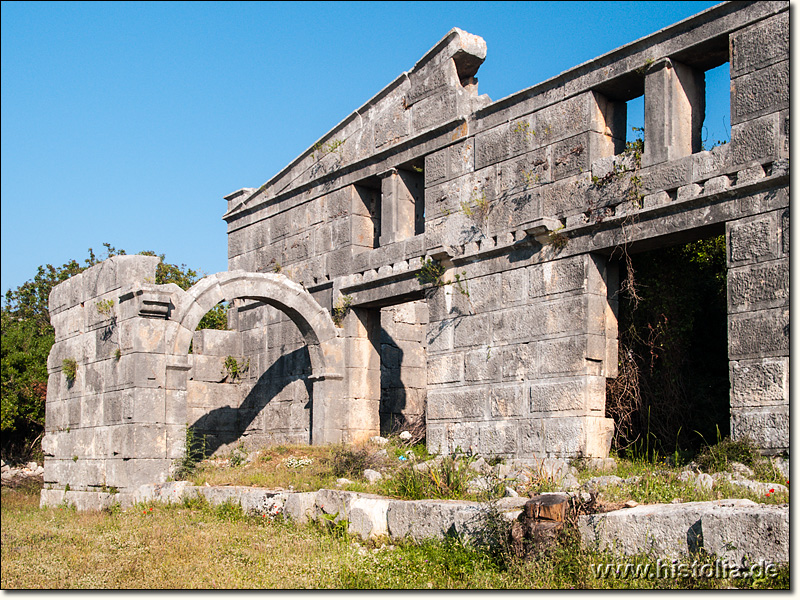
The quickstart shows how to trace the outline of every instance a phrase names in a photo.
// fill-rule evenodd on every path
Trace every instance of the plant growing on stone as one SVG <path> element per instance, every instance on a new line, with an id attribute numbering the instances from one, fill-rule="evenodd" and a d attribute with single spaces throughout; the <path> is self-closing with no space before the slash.
<path id="1" fill-rule="evenodd" d="M 446 283 L 443 278 L 445 271 L 445 267 L 439 262 L 431 258 L 429 258 L 423 262 L 420 271 L 416 274 L 416 278 L 422 286 L 430 285 L 436 288 L 443 287 Z"/>
<path id="2" fill-rule="evenodd" d="M 473 194 L 469 201 L 461 201 L 461 209 L 462 213 L 473 220 L 478 228 L 482 230 L 485 226 L 490 210 L 490 204 L 486 196 L 485 192 L 483 192 Z"/>
<path id="3" fill-rule="evenodd" d="M 318 152 L 320 154 L 320 158 L 325 156 L 327 154 L 335 152 L 339 152 L 344 144 L 344 140 L 338 139 L 334 139 L 327 143 L 317 142 L 312 149 L 312 158 L 313 160 Z"/>
<path id="4" fill-rule="evenodd" d="M 332 310 L 332 319 L 337 327 L 341 327 L 348 312 L 352 304 L 353 300 L 352 296 L 346 295 L 339 297 Z"/>
<path id="5" fill-rule="evenodd" d="M 567 244 L 569 239 L 567 235 L 562 232 L 565 226 L 562 226 L 548 233 L 548 243 L 558 250 L 565 248 Z"/>
<path id="6" fill-rule="evenodd" d="M 236 382 L 236 380 L 241 378 L 241 376 L 249 370 L 249 360 L 242 359 L 241 363 L 235 357 L 228 355 L 223 363 L 223 367 L 231 383 Z"/>
<path id="7" fill-rule="evenodd" d="M 185 433 L 184 450 L 183 456 L 178 461 L 174 468 L 174 476 L 175 480 L 184 480 L 194 473 L 199 462 L 205 458 L 206 448 L 206 436 L 197 434 L 194 428 L 187 424 Z"/>
<path id="8" fill-rule="evenodd" d="M 105 300 L 96 301 L 95 306 L 99 314 L 107 317 L 111 317 L 113 313 L 114 301 L 115 300 L 109 299 Z"/>
<path id="9" fill-rule="evenodd" d="M 74 382 L 76 378 L 77 374 L 77 369 L 78 365 L 76 360 L 72 358 L 65 358 L 62 362 L 62 370 L 69 385 L 71 386 Z"/>

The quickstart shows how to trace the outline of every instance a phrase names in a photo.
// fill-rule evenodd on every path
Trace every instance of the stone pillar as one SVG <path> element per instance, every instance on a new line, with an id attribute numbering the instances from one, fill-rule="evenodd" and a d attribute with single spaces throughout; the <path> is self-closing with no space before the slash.
<path id="1" fill-rule="evenodd" d="M 332 415 L 329 409 L 327 417 L 341 424 L 342 436 L 340 441 L 349 443 L 363 441 L 380 434 L 380 357 L 379 352 L 380 310 L 357 308 L 348 311 L 343 323 L 344 333 L 345 376 L 341 386 L 342 399 L 330 405 L 338 407 Z M 315 398 L 315 421 L 316 419 L 316 396 Z"/>
<path id="2" fill-rule="evenodd" d="M 643 167 L 677 159 L 700 151 L 702 144 L 702 125 L 705 114 L 705 84 L 704 73 L 668 59 L 664 59 L 651 67 L 645 78 L 645 148 L 642 160 Z"/>
<path id="3" fill-rule="evenodd" d="M 391 169 L 382 176 L 381 196 L 381 226 L 380 245 L 383 246 L 412 237 L 415 233 L 415 219 L 416 203 L 414 186 L 419 185 L 411 173 Z M 418 190 L 417 195 L 421 194 L 422 190 Z"/>
<path id="4" fill-rule="evenodd" d="M 174 415 L 167 415 L 165 333 L 168 326 L 167 317 L 171 306 L 169 294 L 145 282 L 154 280 L 158 257 L 118 256 L 97 265 L 55 287 L 50 296 L 51 319 L 57 338 L 48 358 L 49 375 L 44 445 L 46 485 L 58 489 L 98 493 L 116 489 L 122 492 L 130 492 L 143 483 L 165 480 L 176 453 L 172 442 L 181 437 L 185 423 L 174 423 Z"/>
<path id="5" fill-rule="evenodd" d="M 728 271 L 728 326 L 731 393 L 731 435 L 733 439 L 749 438 L 768 455 L 789 450 L 789 206 L 783 209 L 727 223 Z M 788 192 L 783 197 L 788 203 Z"/>

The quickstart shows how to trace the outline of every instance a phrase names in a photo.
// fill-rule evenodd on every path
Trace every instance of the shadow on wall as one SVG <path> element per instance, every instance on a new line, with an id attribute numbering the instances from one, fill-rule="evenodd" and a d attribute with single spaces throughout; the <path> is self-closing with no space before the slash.
<path id="1" fill-rule="evenodd" d="M 270 366 L 259 378 L 238 408 L 227 406 L 212 410 L 190 425 L 198 434 L 206 437 L 205 455 L 211 455 L 222 447 L 236 442 L 247 432 L 255 434 L 267 434 L 272 433 L 264 425 L 260 426 L 256 421 L 268 404 L 279 404 L 272 407 L 284 424 L 286 430 L 297 424 L 292 419 L 292 407 L 298 400 L 275 402 L 276 396 L 293 382 L 302 381 L 308 398 L 303 407 L 304 411 L 310 411 L 313 403 L 312 390 L 312 383 L 308 378 L 311 372 L 310 361 L 307 346 L 303 347 L 283 355 Z M 291 442 L 298 441 L 298 434 L 304 434 L 307 443 L 311 443 L 311 424 L 310 419 L 291 433 Z"/>
<path id="2" fill-rule="evenodd" d="M 407 401 L 407 395 L 402 376 L 402 369 L 404 352 L 399 345 L 386 329 L 381 326 L 380 333 L 380 374 L 381 378 L 380 401 L 380 431 L 383 436 L 402 428 L 405 423 L 405 412 Z"/>

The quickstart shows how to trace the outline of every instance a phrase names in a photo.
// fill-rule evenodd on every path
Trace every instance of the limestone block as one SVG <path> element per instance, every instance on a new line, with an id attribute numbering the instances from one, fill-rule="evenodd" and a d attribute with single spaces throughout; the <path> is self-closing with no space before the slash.
<path id="1" fill-rule="evenodd" d="M 448 320 L 431 321 L 427 328 L 426 341 L 428 355 L 432 355 L 438 353 L 451 351 L 453 347 L 455 319 L 446 319 Z"/>
<path id="2" fill-rule="evenodd" d="M 575 378 L 551 380 L 533 383 L 530 387 L 530 413 L 548 413 L 562 411 L 596 411 L 601 414 L 605 407 L 605 377 L 582 377 L 575 379 Z"/>
<path id="3" fill-rule="evenodd" d="M 730 34 L 730 63 L 731 77 L 735 78 L 778 61 L 788 58 L 789 54 L 789 12 L 784 12 Z"/>
<path id="4" fill-rule="evenodd" d="M 506 271 L 501 274 L 502 288 L 502 297 L 503 305 L 507 306 L 527 300 L 529 287 L 528 275 L 529 269 L 513 269 L 515 270 Z"/>
<path id="5" fill-rule="evenodd" d="M 165 483 L 153 484 L 146 484 L 139 487 L 133 492 L 134 502 L 138 503 L 142 503 L 154 501 L 168 504 L 177 503 L 181 503 L 184 499 L 196 497 L 198 494 L 198 488 L 188 481 L 174 481 Z"/>
<path id="6" fill-rule="evenodd" d="M 463 380 L 463 371 L 464 365 L 462 353 L 454 353 L 445 355 L 428 357 L 427 378 L 428 384 L 437 384 L 458 382 Z"/>
<path id="7" fill-rule="evenodd" d="M 788 108 L 789 100 L 789 61 L 786 60 L 732 80 L 731 85 L 731 124 L 737 124 L 749 119 L 766 113 Z"/>
<path id="8" fill-rule="evenodd" d="M 108 391 L 103 394 L 103 410 L 104 424 L 108 425 L 117 424 L 129 421 L 133 418 L 134 405 L 133 394 L 132 390 L 125 390 L 121 391 Z"/>
<path id="9" fill-rule="evenodd" d="M 349 338 L 345 340 L 345 348 L 347 364 L 360 367 L 369 370 L 378 370 L 380 366 L 381 357 L 369 339 L 353 338 Z"/>
<path id="10" fill-rule="evenodd" d="M 67 424 L 68 428 L 73 428 L 81 426 L 81 400 L 80 396 L 68 398 L 66 402 L 67 412 Z"/>
<path id="11" fill-rule="evenodd" d="M 769 260 L 777 256 L 777 234 L 773 218 L 769 214 L 755 218 L 737 221 L 728 224 L 728 240 L 730 264 L 735 263 Z"/>
<path id="12" fill-rule="evenodd" d="M 285 515 L 293 521 L 300 523 L 305 523 L 316 517 L 316 498 L 317 492 L 298 492 L 287 495 L 283 510 Z"/>
<path id="13" fill-rule="evenodd" d="M 586 284 L 586 273 L 585 256 L 579 256 L 553 261 L 549 261 L 540 265 L 534 265 L 529 268 L 529 273 L 531 285 L 530 292 L 531 297 L 536 297 L 560 293 L 574 290 L 583 289 Z"/>
<path id="14" fill-rule="evenodd" d="M 541 215 L 547 217 L 560 217 L 586 211 L 587 207 L 584 199 L 587 191 L 592 185 L 591 174 L 587 170 L 584 173 L 564 178 L 534 190 L 541 195 Z"/>
<path id="15" fill-rule="evenodd" d="M 198 330 L 193 333 L 193 352 L 196 354 L 201 354 L 209 356 L 226 356 L 230 355 L 237 356 L 241 353 L 239 349 L 239 334 L 234 331 L 212 330 Z M 250 310 L 245 313 L 257 317 L 259 312 Z M 240 316 L 240 324 L 245 325 L 242 321 Z"/>
<path id="16" fill-rule="evenodd" d="M 612 549 L 626 555 L 646 553 L 665 558 L 679 558 L 690 554 L 703 547 L 705 534 L 703 525 L 705 519 L 711 512 L 726 507 L 740 507 L 744 510 L 755 511 L 759 506 L 749 500 L 722 500 L 709 502 L 690 502 L 679 504 L 658 504 L 642 505 L 606 513 L 580 516 L 577 522 L 583 539 L 590 549 Z"/>
<path id="17" fill-rule="evenodd" d="M 103 407 L 104 405 L 102 395 L 98 394 L 86 395 L 80 400 L 81 412 L 80 422 L 82 427 L 97 427 L 104 424 Z"/>
<path id="18" fill-rule="evenodd" d="M 530 418 L 521 422 L 519 428 L 519 450 L 523 456 L 543 456 L 545 453 L 545 420 L 540 418 Z"/>
<path id="19" fill-rule="evenodd" d="M 491 338 L 491 317 L 488 315 L 464 316 L 455 324 L 454 341 L 455 347 L 474 346 L 490 343 Z"/>
<path id="20" fill-rule="evenodd" d="M 768 262 L 740 268 L 733 268 L 728 271 L 728 300 L 730 312 L 774 307 L 786 304 L 789 298 L 789 267 L 788 260 L 783 260 Z"/>
<path id="21" fill-rule="evenodd" d="M 445 148 L 441 150 L 425 157 L 425 187 L 444 181 L 447 177 L 448 173 L 448 160 L 449 148 Z"/>
<path id="22" fill-rule="evenodd" d="M 572 336 L 568 337 L 541 341 L 536 344 L 540 363 L 540 373 L 544 375 L 577 374 L 584 372 L 586 368 L 585 359 L 587 355 L 587 341 L 591 336 Z M 605 346 L 603 345 L 601 351 L 605 352 Z"/>
<path id="23" fill-rule="evenodd" d="M 728 324 L 729 356 L 731 360 L 786 355 L 789 350 L 789 308 L 785 308 L 765 310 L 755 312 L 729 315 Z"/>
<path id="24" fill-rule="evenodd" d="M 499 418 L 518 417 L 523 415 L 525 410 L 525 387 L 518 385 L 505 385 L 493 387 L 490 392 L 491 411 L 492 417 Z"/>
<path id="25" fill-rule="evenodd" d="M 388 107 L 375 119 L 374 128 L 374 141 L 376 150 L 384 146 L 398 143 L 409 135 L 411 129 L 410 114 L 398 103 L 392 107 Z"/>
<path id="26" fill-rule="evenodd" d="M 693 198 L 697 196 L 703 192 L 703 187 L 694 183 L 692 183 L 679 187 L 677 191 L 677 200 L 680 201 L 687 200 Z"/>
<path id="27" fill-rule="evenodd" d="M 193 366 L 188 376 L 193 380 L 199 382 L 204 382 L 219 383 L 225 381 L 229 376 L 224 366 L 225 357 L 217 356 L 208 356 L 200 354 L 194 354 Z"/>
<path id="28" fill-rule="evenodd" d="M 751 167 L 740 170 L 736 176 L 736 181 L 737 185 L 741 185 L 754 182 L 764 178 L 765 174 L 764 168 L 758 164 Z"/>
<path id="29" fill-rule="evenodd" d="M 705 85 L 703 72 L 668 58 L 657 62 L 648 69 L 645 78 L 645 100 L 646 104 L 645 133 L 645 148 L 642 158 L 643 165 L 647 166 L 686 157 L 701 149 L 701 132 L 705 109 Z"/>
<path id="30" fill-rule="evenodd" d="M 468 537 L 476 536 L 483 527 L 481 504 L 472 502 L 437 500 L 421 500 L 419 501 L 390 501 L 387 511 L 387 522 L 389 534 L 392 538 L 401 539 L 408 537 L 416 541 L 434 538 L 441 539 L 446 535 L 462 535 Z"/>
<path id="31" fill-rule="evenodd" d="M 788 256 L 790 249 L 790 242 L 789 231 L 790 225 L 789 208 L 782 212 L 780 217 L 781 221 L 781 249 L 783 254 Z"/>
<path id="32" fill-rule="evenodd" d="M 491 347 L 487 346 L 486 347 L 464 353 L 465 366 L 464 369 L 465 381 L 470 382 L 475 382 L 494 381 L 500 378 L 500 354 L 495 348 L 494 352 Z"/>
<path id="33" fill-rule="evenodd" d="M 756 409 L 731 409 L 731 438 L 736 439 L 750 438 L 756 446 L 769 453 L 778 453 L 789 449 L 789 412 L 788 402 L 782 406 L 770 406 L 760 410 Z"/>
<path id="34" fill-rule="evenodd" d="M 720 193 L 730 188 L 731 183 L 729 177 L 722 175 L 709 179 L 704 185 L 704 193 L 708 195 Z"/>
<path id="35" fill-rule="evenodd" d="M 509 126 L 506 123 L 475 136 L 475 168 L 480 169 L 504 160 L 508 158 L 510 153 L 510 139 Z"/>
<path id="36" fill-rule="evenodd" d="M 732 125 L 731 130 L 731 161 L 735 166 L 757 160 L 763 161 L 780 155 L 778 138 L 780 129 L 778 123 L 779 119 L 777 113 L 759 118 Z"/>
<path id="37" fill-rule="evenodd" d="M 518 425 L 514 422 L 510 423 L 506 422 L 489 422 L 479 424 L 479 442 L 478 451 L 482 453 L 495 456 L 500 455 L 514 455 L 517 450 L 517 433 Z"/>
<path id="38" fill-rule="evenodd" d="M 590 167 L 589 160 L 589 134 L 583 134 L 559 142 L 554 144 L 551 149 L 552 157 L 552 177 L 554 181 L 563 179 L 572 175 L 588 171 Z"/>
<path id="39" fill-rule="evenodd" d="M 131 492 L 147 483 L 162 483 L 166 482 L 172 461 L 168 459 L 149 459 L 137 458 L 130 460 L 108 460 L 106 469 L 107 485 L 116 487 L 125 492 Z"/>
<path id="40" fill-rule="evenodd" d="M 415 133 L 420 133 L 434 126 L 443 124 L 454 119 L 458 116 L 458 105 L 456 91 L 447 91 L 423 99 L 412 106 L 411 110 L 412 114 L 412 126 Z"/>
<path id="41" fill-rule="evenodd" d="M 706 551 L 729 563 L 742 566 L 754 564 L 762 560 L 774 564 L 789 564 L 789 506 L 768 506 L 760 505 L 755 507 L 731 506 L 721 506 L 702 517 L 703 546 Z"/>
<path id="42" fill-rule="evenodd" d="M 695 181 L 704 179 L 726 172 L 730 159 L 730 144 L 723 144 L 714 147 L 709 150 L 700 151 L 691 156 L 692 166 L 691 175 L 691 179 Z"/>
<path id="43" fill-rule="evenodd" d="M 537 348 L 536 344 L 515 344 L 501 349 L 502 365 L 502 377 L 504 381 L 522 381 L 534 376 L 539 373 L 540 367 L 540 358 L 537 352 Z"/>
<path id="44" fill-rule="evenodd" d="M 429 390 L 427 395 L 428 401 L 428 419 L 435 419 L 482 418 L 489 415 L 489 388 L 478 387 L 463 389 L 453 388 L 440 390 L 436 389 Z"/>
<path id="45" fill-rule="evenodd" d="M 133 390 L 133 422 L 138 424 L 145 423 L 165 423 L 165 391 L 162 389 L 154 389 L 150 388 Z"/>
<path id="46" fill-rule="evenodd" d="M 138 424 L 135 426 L 133 455 L 138 459 L 163 459 L 166 455 L 166 430 L 164 426 L 159 424 Z"/>
<path id="47" fill-rule="evenodd" d="M 545 308 L 539 304 L 532 304 L 506 309 L 492 314 L 493 321 L 492 326 L 493 339 L 494 344 L 533 340 L 545 334 L 546 328 Z"/>

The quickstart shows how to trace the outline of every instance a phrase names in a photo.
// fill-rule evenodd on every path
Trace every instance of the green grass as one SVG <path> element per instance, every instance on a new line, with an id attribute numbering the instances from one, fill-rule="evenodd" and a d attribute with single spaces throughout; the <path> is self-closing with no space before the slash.
<path id="1" fill-rule="evenodd" d="M 422 543 L 378 541 L 364 544 L 344 535 L 332 535 L 316 524 L 300 525 L 245 514 L 235 503 L 212 507 L 197 498 L 180 505 L 141 504 L 130 509 L 80 513 L 64 508 L 38 509 L 38 489 L 2 489 L 2 589 L 45 588 L 59 589 L 78 588 L 196 588 L 451 589 L 510 589 L 717 588 L 733 586 L 788 588 L 788 568 L 780 570 L 778 578 L 758 581 L 713 579 L 621 579 L 596 577 L 592 564 L 621 560 L 608 552 L 592 552 L 578 545 L 574 531 L 567 533 L 556 546 L 525 563 L 495 549 L 478 547 L 453 538 Z M 654 557 L 644 556 L 621 558 L 624 563 L 655 563 Z"/>

